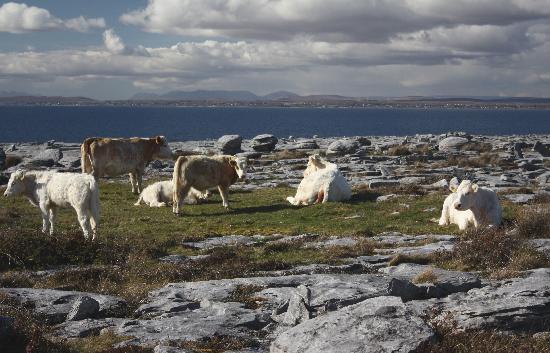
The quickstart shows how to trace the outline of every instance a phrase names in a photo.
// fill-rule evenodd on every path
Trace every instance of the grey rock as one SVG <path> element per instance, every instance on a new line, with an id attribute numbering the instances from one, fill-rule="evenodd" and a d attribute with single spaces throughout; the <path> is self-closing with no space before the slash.
<path id="1" fill-rule="evenodd" d="M 437 182 L 430 184 L 430 187 L 434 189 L 443 189 L 447 190 L 449 187 L 449 183 L 446 179 L 442 179 Z"/>
<path id="2" fill-rule="evenodd" d="M 116 326 L 128 321 L 128 319 L 116 318 L 107 318 L 103 319 L 85 319 L 77 321 L 67 321 L 60 324 L 56 325 L 53 334 L 58 337 L 66 339 L 69 338 L 82 338 L 97 335 L 108 330 L 113 330 Z"/>
<path id="3" fill-rule="evenodd" d="M 356 140 L 346 139 L 342 139 L 333 142 L 328 146 L 327 151 L 327 155 L 332 156 L 342 156 L 355 153 L 359 149 L 360 145 Z"/>
<path id="4" fill-rule="evenodd" d="M 311 294 L 307 286 L 299 285 L 296 290 L 287 303 L 285 303 L 282 307 L 287 309 L 283 314 L 277 314 L 280 310 L 276 310 L 274 315 L 270 316 L 273 320 L 287 326 L 294 326 L 311 318 L 312 316 L 311 310 L 309 305 Z"/>
<path id="5" fill-rule="evenodd" d="M 541 156 L 546 157 L 550 157 L 550 144 L 544 144 L 539 141 L 538 141 L 534 144 L 533 149 L 533 151 L 535 151 L 541 154 Z"/>
<path id="6" fill-rule="evenodd" d="M 387 274 L 393 278 L 388 287 L 388 295 L 400 296 L 405 301 L 418 299 L 441 298 L 454 293 L 462 292 L 466 292 L 474 288 L 480 288 L 482 284 L 479 278 L 471 273 L 455 271 L 450 271 L 425 265 L 411 264 L 401 264 L 397 266 L 379 269 L 379 272 Z M 434 283 L 413 284 L 412 281 L 419 275 L 429 270 L 434 274 L 436 279 Z"/>
<path id="7" fill-rule="evenodd" d="M 395 194 L 390 194 L 386 195 L 383 195 L 376 198 L 376 202 L 384 202 L 397 197 L 397 195 Z"/>
<path id="8" fill-rule="evenodd" d="M 282 333 L 271 343 L 270 353 L 332 353 L 358 353 L 384 352 L 400 353 L 411 352 L 418 348 L 421 344 L 433 338 L 434 334 L 432 330 L 423 320 L 419 318 L 417 313 L 404 303 L 399 298 L 383 296 L 366 300 L 362 302 L 328 314 L 304 322 Z"/>
<path id="9" fill-rule="evenodd" d="M 31 288 L 0 288 L 0 293 L 3 293 L 16 300 L 21 304 L 25 306 L 31 306 L 36 313 L 44 315 L 46 322 L 53 324 L 63 322 L 66 318 L 74 303 L 79 297 L 86 296 L 91 297 L 99 303 L 99 311 L 97 315 L 99 318 L 110 317 L 117 317 L 125 314 L 127 306 L 126 302 L 119 297 L 82 292 L 47 289 Z"/>
<path id="10" fill-rule="evenodd" d="M 63 154 L 61 149 L 48 149 L 42 150 L 39 154 L 35 156 L 30 160 L 25 163 L 27 167 L 52 167 L 58 163 L 63 158 Z"/>
<path id="11" fill-rule="evenodd" d="M 500 281 L 485 287 L 471 290 L 466 294 L 456 294 L 441 300 L 440 307 L 442 311 L 438 319 L 443 320 L 450 315 L 461 329 L 475 329 L 528 331 L 532 332 L 545 331 L 550 317 L 550 268 L 543 268 L 530 271 L 522 278 L 516 278 Z"/>
<path id="12" fill-rule="evenodd" d="M 239 235 L 231 235 L 229 236 L 224 236 L 211 238 L 207 238 L 206 240 L 195 242 L 186 242 L 182 243 L 182 245 L 193 248 L 200 249 L 210 249 L 218 247 L 226 246 L 247 245 L 252 245 L 258 242 L 251 237 Z"/>
<path id="13" fill-rule="evenodd" d="M 529 239 L 527 242 L 537 250 L 543 252 L 549 252 L 550 254 L 550 236 L 549 234 L 549 238 L 535 239 Z"/>
<path id="14" fill-rule="evenodd" d="M 410 246 L 393 248 L 385 249 L 374 249 L 375 253 L 380 254 L 400 254 L 414 256 L 430 255 L 436 252 L 443 251 L 450 251 L 454 248 L 455 242 L 450 240 L 444 240 L 417 246 Z"/>
<path id="15" fill-rule="evenodd" d="M 534 199 L 536 195 L 534 194 L 506 194 L 508 195 L 504 195 L 504 197 L 514 203 L 519 204 L 525 204 Z"/>
<path id="16" fill-rule="evenodd" d="M 154 347 L 153 352 L 154 353 L 191 353 L 191 351 L 185 349 L 163 345 L 158 345 Z"/>
<path id="17" fill-rule="evenodd" d="M 300 140 L 299 142 L 298 140 L 294 146 L 295 149 L 305 149 L 310 150 L 317 149 L 320 147 L 319 146 L 315 140 Z"/>
<path id="18" fill-rule="evenodd" d="M 9 336 L 13 334 L 14 330 L 15 319 L 10 317 L 2 316 L 0 316 L 0 342 L 3 340 L 7 339 Z"/>
<path id="19" fill-rule="evenodd" d="M 225 154 L 232 154 L 230 155 L 236 154 L 242 152 L 241 148 L 242 140 L 241 135 L 224 135 L 217 140 L 217 145 L 220 150 Z"/>
<path id="20" fill-rule="evenodd" d="M 100 306 L 98 302 L 94 299 L 88 296 L 81 296 L 75 300 L 67 316 L 66 321 L 76 321 L 84 319 L 93 318 L 98 315 Z"/>
<path id="21" fill-rule="evenodd" d="M 444 139 L 439 142 L 439 150 L 442 151 L 450 152 L 452 151 L 456 151 L 470 141 L 467 138 L 455 136 L 451 136 Z"/>
<path id="22" fill-rule="evenodd" d="M 276 137 L 270 134 L 261 134 L 263 135 L 258 135 L 251 140 L 251 146 L 255 151 L 264 152 L 269 152 L 274 150 L 278 140 Z"/>

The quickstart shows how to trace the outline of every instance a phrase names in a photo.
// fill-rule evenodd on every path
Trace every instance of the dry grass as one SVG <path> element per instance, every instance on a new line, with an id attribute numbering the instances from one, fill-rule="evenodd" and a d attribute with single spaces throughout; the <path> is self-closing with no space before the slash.
<path id="1" fill-rule="evenodd" d="M 388 147 L 387 153 L 388 155 L 393 156 L 403 156 L 412 154 L 412 153 L 407 146 L 401 145 L 396 145 L 398 146 L 393 146 L 389 148 Z"/>
<path id="2" fill-rule="evenodd" d="M 493 148 L 492 144 L 488 143 L 480 142 L 469 142 L 461 146 L 460 150 L 465 151 L 476 151 L 480 153 L 489 152 L 493 150 Z"/>
<path id="3" fill-rule="evenodd" d="M 22 159 L 20 156 L 7 154 L 6 156 L 4 168 L 7 169 L 11 168 L 11 167 L 19 165 L 22 161 Z"/>
<path id="4" fill-rule="evenodd" d="M 444 161 L 439 165 L 444 166 L 456 166 L 464 168 L 473 168 L 496 167 L 513 167 L 513 164 L 509 161 L 503 159 L 496 153 L 490 153 L 486 152 L 476 157 L 451 155 Z"/>
<path id="5" fill-rule="evenodd" d="M 264 289 L 264 287 L 255 285 L 238 285 L 235 289 L 226 300 L 227 301 L 244 303 L 246 308 L 252 309 L 256 309 L 261 307 L 262 303 L 268 299 L 259 296 L 255 296 L 254 294 Z"/>
<path id="6" fill-rule="evenodd" d="M 259 346 L 258 342 L 255 340 L 238 337 L 217 335 L 212 337 L 196 341 L 186 341 L 176 344 L 181 348 L 187 349 L 197 353 L 221 353 L 227 351 L 238 351 Z"/>
<path id="7" fill-rule="evenodd" d="M 525 239 L 516 234 L 507 233 L 504 228 L 492 228 L 488 229 L 468 230 L 456 245 L 452 252 L 439 253 L 435 259 L 439 266 L 464 271 L 480 271 L 483 275 L 493 278 L 499 279 L 517 276 L 519 272 L 535 268 L 550 266 L 550 259 L 544 254 L 537 251 L 527 243 Z"/>
<path id="8" fill-rule="evenodd" d="M 550 238 L 550 205 L 541 206 L 537 205 L 537 206 L 526 207 L 520 211 L 517 220 L 517 230 L 519 235 L 524 238 Z"/>
<path id="9" fill-rule="evenodd" d="M 403 263 L 408 263 L 421 264 L 423 265 L 428 264 L 432 262 L 432 260 L 431 256 L 421 255 L 411 255 L 401 254 L 401 253 L 396 255 L 390 260 L 389 265 L 390 266 L 396 266 Z"/>
<path id="10" fill-rule="evenodd" d="M 279 161 L 277 160 L 294 159 L 308 158 L 308 154 L 306 151 L 300 150 L 290 150 L 286 149 L 281 151 L 277 151 L 271 155 L 274 160 Z"/>
<path id="11" fill-rule="evenodd" d="M 414 284 L 429 283 L 437 283 L 438 279 L 438 278 L 433 269 L 434 268 L 429 268 L 421 273 L 414 277 L 412 281 Z"/>

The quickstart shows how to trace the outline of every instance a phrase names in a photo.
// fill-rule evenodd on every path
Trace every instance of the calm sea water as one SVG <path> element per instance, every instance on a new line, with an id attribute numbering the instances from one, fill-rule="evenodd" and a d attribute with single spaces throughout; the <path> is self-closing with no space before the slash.
<path id="1" fill-rule="evenodd" d="M 0 107 L 0 142 L 19 142 L 55 140 L 69 142 L 79 142 L 90 136 L 116 136 L 120 137 L 164 135 L 171 141 L 194 140 L 217 138 L 225 134 L 239 134 L 247 139 L 261 133 L 271 133 L 280 137 L 294 136 L 298 137 L 372 135 L 413 135 L 417 133 L 443 133 L 449 131 L 464 131 L 475 134 L 504 135 L 537 133 L 550 134 L 550 110 L 497 110 L 467 109 L 462 110 L 428 109 L 335 108 L 331 109 L 309 108 L 181 108 L 87 107 Z"/>

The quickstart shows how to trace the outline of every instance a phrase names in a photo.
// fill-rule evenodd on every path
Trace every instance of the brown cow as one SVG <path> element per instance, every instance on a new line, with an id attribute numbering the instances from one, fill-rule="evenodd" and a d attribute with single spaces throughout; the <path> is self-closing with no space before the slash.
<path id="1" fill-rule="evenodd" d="M 223 206 L 228 208 L 228 190 L 230 185 L 246 177 L 247 159 L 227 155 L 211 156 L 180 156 L 175 163 L 173 177 L 174 188 L 173 201 L 173 212 L 178 216 L 184 199 L 191 188 L 192 187 L 198 190 L 207 190 L 217 186 L 223 202 Z"/>
<path id="2" fill-rule="evenodd" d="M 142 178 L 146 165 L 155 159 L 172 159 L 173 155 L 171 150 L 168 145 L 164 136 L 158 136 L 153 138 L 87 138 L 81 146 L 81 164 L 82 172 L 91 174 L 97 179 L 104 176 L 117 176 L 125 173 L 129 173 L 132 186 L 132 193 L 139 194 L 142 190 Z"/>

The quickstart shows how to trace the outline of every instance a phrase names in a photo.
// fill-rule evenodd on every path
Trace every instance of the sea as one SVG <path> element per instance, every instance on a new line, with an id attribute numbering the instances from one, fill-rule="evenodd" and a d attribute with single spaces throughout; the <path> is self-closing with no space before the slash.
<path id="1" fill-rule="evenodd" d="M 472 134 L 499 135 L 550 134 L 550 110 L 518 109 L 438 109 L 434 108 L 418 109 L 392 108 L 315 108 L 195 107 L 110 107 L 25 106 L 21 107 L 0 107 L 0 142 L 41 142 L 51 140 L 70 142 L 81 142 L 85 137 L 98 136 L 121 137 L 164 135 L 171 141 L 216 139 L 225 134 L 238 134 L 245 138 L 251 138 L 259 134 L 269 133 L 279 137 L 304 137 L 363 136 L 384 135 L 407 136 L 418 134 L 439 134 L 451 131 L 462 131 Z"/>

